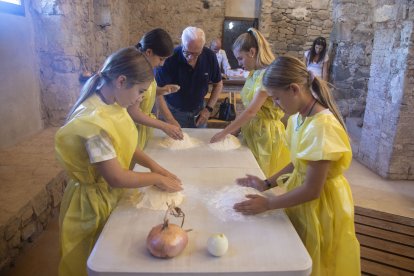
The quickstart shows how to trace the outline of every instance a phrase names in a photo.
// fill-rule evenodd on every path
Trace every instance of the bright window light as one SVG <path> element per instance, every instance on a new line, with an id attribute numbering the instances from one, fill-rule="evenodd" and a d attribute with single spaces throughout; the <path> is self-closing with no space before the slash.
<path id="1" fill-rule="evenodd" d="M 9 13 L 19 15 L 24 15 L 25 13 L 24 7 L 23 0 L 0 0 L 0 12 Z"/>
<path id="2" fill-rule="evenodd" d="M 13 4 L 17 5 L 21 5 L 21 1 L 19 0 L 0 0 L 0 2 L 4 2 Z"/>

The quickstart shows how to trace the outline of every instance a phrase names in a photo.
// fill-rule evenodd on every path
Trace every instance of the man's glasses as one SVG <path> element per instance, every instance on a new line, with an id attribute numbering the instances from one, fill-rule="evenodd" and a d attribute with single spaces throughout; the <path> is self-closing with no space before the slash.
<path id="1" fill-rule="evenodd" d="M 191 57 L 195 58 L 201 55 L 202 51 L 200 52 L 192 52 L 188 51 L 183 47 L 182 46 L 182 52 L 183 54 L 187 59 L 189 56 L 193 56 Z"/>

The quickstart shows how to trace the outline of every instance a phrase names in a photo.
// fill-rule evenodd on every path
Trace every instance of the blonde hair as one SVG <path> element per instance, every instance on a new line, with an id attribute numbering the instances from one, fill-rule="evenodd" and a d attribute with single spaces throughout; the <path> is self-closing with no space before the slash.
<path id="1" fill-rule="evenodd" d="M 112 81 L 116 79 L 121 75 L 126 76 L 127 88 L 131 87 L 135 84 L 152 81 L 154 77 L 152 67 L 150 63 L 142 53 L 134 47 L 127 47 L 119 50 L 110 55 L 106 60 L 102 68 L 85 83 L 81 91 L 79 98 L 69 112 L 67 119 L 68 120 L 78 106 L 98 90 L 105 84 L 111 85 Z"/>
<path id="2" fill-rule="evenodd" d="M 269 65 L 264 74 L 262 82 L 266 88 L 286 89 L 293 83 L 301 85 L 308 89 L 310 93 L 314 92 L 318 102 L 323 106 L 331 111 L 346 131 L 345 123 L 331 93 L 331 90 L 327 82 L 318 77 L 315 76 L 307 70 L 306 65 L 300 60 L 294 57 L 286 56 L 279 56 L 274 62 Z"/>
<path id="3" fill-rule="evenodd" d="M 252 48 L 257 49 L 257 55 L 256 64 L 260 67 L 266 67 L 272 63 L 275 57 L 272 51 L 268 42 L 260 32 L 254 28 L 249 28 L 247 32 L 240 35 L 234 42 L 232 47 L 233 51 L 237 50 L 238 51 L 244 51 L 248 52 Z"/>

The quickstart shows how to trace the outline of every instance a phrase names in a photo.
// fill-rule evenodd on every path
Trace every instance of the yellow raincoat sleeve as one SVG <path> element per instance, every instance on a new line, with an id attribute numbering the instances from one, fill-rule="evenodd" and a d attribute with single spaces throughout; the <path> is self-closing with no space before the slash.
<path id="1" fill-rule="evenodd" d="M 340 124 L 331 124 L 331 117 L 322 116 L 318 120 L 314 120 L 311 124 L 307 126 L 303 134 L 301 141 L 298 146 L 296 157 L 299 159 L 310 160 L 308 161 L 329 160 L 336 161 L 343 157 L 346 154 L 352 154 L 350 147 L 348 136 Z"/>

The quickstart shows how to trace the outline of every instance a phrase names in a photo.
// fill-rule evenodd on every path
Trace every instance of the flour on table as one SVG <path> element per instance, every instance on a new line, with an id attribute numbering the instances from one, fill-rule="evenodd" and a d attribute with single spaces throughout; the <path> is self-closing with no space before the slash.
<path id="1" fill-rule="evenodd" d="M 259 191 L 253 188 L 249 187 L 245 187 L 234 184 L 234 185 L 224 187 L 224 188 L 214 193 L 207 203 L 210 211 L 223 221 L 240 221 L 247 220 L 249 217 L 237 212 L 233 208 L 234 204 L 247 200 L 246 195 L 253 194 L 262 195 Z"/>
<path id="2" fill-rule="evenodd" d="M 233 135 L 229 134 L 230 135 L 226 135 L 224 139 L 220 141 L 213 143 L 209 143 L 209 147 L 217 151 L 226 151 L 236 149 L 240 147 L 242 145 L 241 144 L 238 138 Z"/>
<path id="3" fill-rule="evenodd" d="M 171 193 L 163 191 L 158 188 L 154 186 L 149 186 L 151 187 L 147 187 L 140 189 L 140 190 L 143 195 L 141 201 L 136 204 L 136 208 L 145 208 L 155 210 L 167 210 L 168 208 L 167 203 L 170 204 L 174 201 L 175 206 L 179 206 L 182 202 L 184 198 L 184 196 L 181 192 L 177 192 Z"/>
<path id="4" fill-rule="evenodd" d="M 186 133 L 183 133 L 183 140 L 175 140 L 171 137 L 167 137 L 160 142 L 160 146 L 173 150 L 180 150 L 187 149 L 199 146 L 202 142 L 201 141 L 191 137 Z"/>

